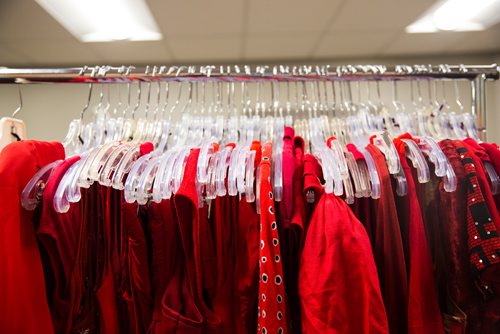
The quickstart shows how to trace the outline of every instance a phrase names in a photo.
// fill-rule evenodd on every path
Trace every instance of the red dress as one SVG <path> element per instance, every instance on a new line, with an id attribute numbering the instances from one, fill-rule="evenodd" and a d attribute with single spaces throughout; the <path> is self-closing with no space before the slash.
<path id="1" fill-rule="evenodd" d="M 34 228 L 32 224 L 33 212 L 24 210 L 21 206 L 21 192 L 34 174 L 42 167 L 56 160 L 64 159 L 64 149 L 60 143 L 52 143 L 27 140 L 9 144 L 0 152 L 0 199 L 1 203 L 0 214 L 1 218 L 0 231 L 0 333 L 55 333 L 47 301 L 44 274 Z"/>

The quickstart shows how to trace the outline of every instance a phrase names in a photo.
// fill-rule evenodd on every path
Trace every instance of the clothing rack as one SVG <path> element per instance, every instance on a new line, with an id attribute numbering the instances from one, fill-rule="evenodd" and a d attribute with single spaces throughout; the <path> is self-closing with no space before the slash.
<path id="1" fill-rule="evenodd" d="M 438 65 L 396 65 L 392 66 L 376 65 L 343 65 L 339 66 L 321 65 L 312 65 L 292 66 L 288 65 L 260 66 L 239 65 L 221 66 L 210 65 L 204 66 L 147 66 L 139 69 L 133 66 L 88 66 L 68 68 L 12 68 L 0 67 L 0 84 L 55 83 L 110 83 L 138 81 L 226 81 L 230 82 L 275 81 L 344 80 L 352 81 L 367 80 L 407 80 L 430 79 L 462 79 L 471 81 L 472 101 L 472 113 L 477 116 L 479 134 L 484 139 L 486 128 L 486 100 L 485 81 L 490 80 L 498 80 L 500 76 L 500 68 L 497 64 L 485 65 L 455 65 L 442 64 Z"/>

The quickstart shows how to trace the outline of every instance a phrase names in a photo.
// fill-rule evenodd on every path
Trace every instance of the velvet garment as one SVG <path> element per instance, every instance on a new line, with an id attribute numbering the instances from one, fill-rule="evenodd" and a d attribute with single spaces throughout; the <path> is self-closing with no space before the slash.
<path id="1" fill-rule="evenodd" d="M 151 235 L 152 249 L 152 257 L 151 270 L 154 289 L 154 310 L 151 324 L 148 333 L 175 333 L 198 334 L 202 333 L 203 320 L 200 312 L 196 306 L 193 295 L 189 288 L 188 278 L 184 266 L 185 262 L 179 227 L 172 201 L 164 200 L 159 203 L 152 203 L 148 210 L 149 216 L 149 230 Z"/>
<path id="2" fill-rule="evenodd" d="M 54 287 L 53 293 L 49 298 L 51 302 L 51 311 L 55 333 L 65 333 L 68 326 L 71 326 L 71 310 L 74 306 L 71 301 L 70 292 L 70 281 L 75 262 L 76 252 L 79 237 L 81 221 L 80 220 L 80 202 L 70 206 L 68 212 L 64 213 L 59 213 L 54 210 L 54 196 L 61 180 L 66 172 L 81 157 L 72 157 L 64 161 L 54 169 L 47 183 L 43 193 L 43 203 L 42 212 L 37 231 L 37 235 L 45 252 L 49 258 L 50 264 L 46 264 L 45 271 L 51 271 L 51 283 Z"/>
<path id="3" fill-rule="evenodd" d="M 303 333 L 389 333 L 389 328 L 369 238 L 364 228 L 343 200 L 331 194 L 325 194 L 317 175 L 313 175 L 318 169 L 318 162 L 310 155 L 306 155 L 304 166 L 304 172 L 307 176 L 304 182 L 304 189 L 313 191 L 318 199 L 313 211 L 300 262 L 299 285 Z"/>
<path id="4" fill-rule="evenodd" d="M 185 256 L 185 264 L 190 290 L 194 294 L 195 303 L 203 318 L 203 333 L 220 333 L 221 327 L 221 319 L 209 308 L 204 299 L 204 275 L 202 269 L 205 264 L 206 259 L 202 255 L 202 250 L 206 248 L 206 239 L 202 238 L 203 234 L 207 231 L 204 222 L 205 217 L 200 219 L 199 214 L 198 199 L 195 180 L 198 159 L 200 151 L 199 149 L 192 149 L 186 163 L 184 171 L 184 176 L 180 188 L 174 196 L 174 202 L 179 225 L 182 243 Z"/>
<path id="5" fill-rule="evenodd" d="M 421 210 L 416 191 L 413 175 L 405 154 L 405 143 L 396 138 L 395 143 L 398 150 L 400 161 L 407 180 L 407 192 L 406 196 L 396 196 L 396 203 L 398 210 L 398 216 L 403 235 L 406 235 L 407 245 L 408 252 L 407 257 L 408 286 L 409 290 L 408 301 L 408 333 L 412 334 L 423 333 L 445 333 L 438 300 L 431 257 L 425 231 Z"/>
<path id="6" fill-rule="evenodd" d="M 388 171 L 385 158 L 376 146 L 370 144 L 365 148 L 373 158 L 380 179 L 381 193 L 380 198 L 373 201 L 375 216 L 372 220 L 376 225 L 371 231 L 375 237 L 371 240 L 375 262 L 376 263 L 381 287 L 382 294 L 389 324 L 390 333 L 406 333 L 408 326 L 408 290 L 406 265 L 405 261 L 403 245 L 392 186 L 391 176 Z M 386 254 L 391 254 L 390 258 Z"/>

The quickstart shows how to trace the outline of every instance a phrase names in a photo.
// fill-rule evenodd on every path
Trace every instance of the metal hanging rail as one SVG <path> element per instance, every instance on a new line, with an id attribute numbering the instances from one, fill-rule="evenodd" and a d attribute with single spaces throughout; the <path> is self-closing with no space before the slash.
<path id="1" fill-rule="evenodd" d="M 500 76 L 500 68 L 497 64 L 485 65 L 454 65 L 443 64 L 439 65 L 398 65 L 392 66 L 374 65 L 312 66 L 308 65 L 298 66 L 281 65 L 269 66 L 240 66 L 236 65 L 228 66 L 147 66 L 143 68 L 137 68 L 133 66 L 104 66 L 65 68 L 12 68 L 0 67 L 0 84 L 59 83 L 109 83 L 139 81 L 222 81 L 260 81 L 264 80 L 281 81 L 336 80 L 406 80 L 431 79 L 462 79 L 471 81 L 472 99 L 472 113 L 477 116 L 479 136 L 484 140 L 486 133 L 486 100 L 485 81 L 490 80 L 498 80 Z"/>
<path id="2" fill-rule="evenodd" d="M 172 80 L 176 81 L 193 80 L 248 81 L 273 80 L 281 81 L 326 80 L 405 80 L 422 78 L 447 79 L 464 79 L 473 80 L 480 76 L 486 79 L 499 80 L 500 67 L 495 64 L 489 65 L 403 65 L 389 66 L 375 65 L 313 66 L 287 66 L 283 65 L 269 66 L 181 66 L 148 66 L 144 68 L 136 68 L 132 66 L 105 66 L 66 68 L 43 68 L 37 69 L 0 67 L 0 83 L 51 83 L 112 82 Z"/>

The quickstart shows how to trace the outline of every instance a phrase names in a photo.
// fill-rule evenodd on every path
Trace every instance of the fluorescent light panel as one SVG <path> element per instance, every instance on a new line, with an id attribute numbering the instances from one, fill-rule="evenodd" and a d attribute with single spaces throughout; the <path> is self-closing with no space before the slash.
<path id="1" fill-rule="evenodd" d="M 35 0 L 43 8 L 67 30 L 82 42 L 104 42 L 124 40 L 133 41 L 150 41 L 162 39 L 162 35 L 145 1 L 146 0 Z"/>
<path id="2" fill-rule="evenodd" d="M 411 33 L 433 33 L 441 31 L 477 31 L 484 30 L 500 21 L 500 0 L 443 0 L 438 2 L 428 10 L 418 19 L 410 25 L 406 27 L 406 32 Z"/>

